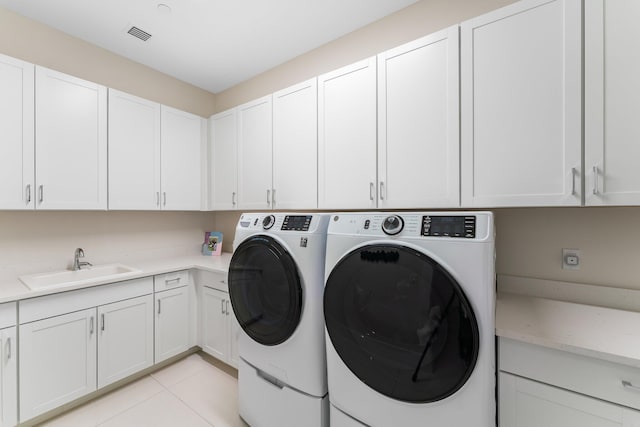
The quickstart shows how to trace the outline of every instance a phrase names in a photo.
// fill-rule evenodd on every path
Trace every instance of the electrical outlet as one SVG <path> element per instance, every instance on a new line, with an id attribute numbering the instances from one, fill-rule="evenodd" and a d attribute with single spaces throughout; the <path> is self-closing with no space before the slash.
<path id="1" fill-rule="evenodd" d="M 569 270 L 579 270 L 581 263 L 581 251 L 578 249 L 566 249 L 562 248 L 562 268 Z"/>

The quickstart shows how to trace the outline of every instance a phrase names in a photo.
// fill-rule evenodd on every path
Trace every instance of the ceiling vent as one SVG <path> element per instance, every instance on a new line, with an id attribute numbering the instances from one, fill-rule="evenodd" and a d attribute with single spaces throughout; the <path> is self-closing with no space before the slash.
<path id="1" fill-rule="evenodd" d="M 148 33 L 135 26 L 133 26 L 126 32 L 131 35 L 143 41 L 147 41 L 151 36 L 152 35 Z"/>

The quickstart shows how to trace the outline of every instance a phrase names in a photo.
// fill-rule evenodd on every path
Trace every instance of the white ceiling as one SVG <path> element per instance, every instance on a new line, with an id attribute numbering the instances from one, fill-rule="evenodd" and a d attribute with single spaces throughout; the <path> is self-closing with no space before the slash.
<path id="1" fill-rule="evenodd" d="M 304 53 L 416 2 L 418 0 L 0 0 L 0 6 L 38 21 L 209 91 L 216 93 L 248 79 Z M 126 33 L 133 25 L 153 35 L 146 43 Z M 166 11 L 160 4 L 169 6 L 171 12 Z"/>

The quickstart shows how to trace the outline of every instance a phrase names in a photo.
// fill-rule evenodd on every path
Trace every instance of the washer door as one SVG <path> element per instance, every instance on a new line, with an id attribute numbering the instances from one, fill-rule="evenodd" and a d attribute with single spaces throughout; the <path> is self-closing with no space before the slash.
<path id="1" fill-rule="evenodd" d="M 256 235 L 242 242 L 234 252 L 230 264 L 228 282 L 230 298 L 235 315 L 241 327 L 249 336 L 260 344 L 272 346 L 286 341 L 293 333 L 299 324 L 302 308 L 302 289 L 296 264 L 288 252 L 273 238 L 263 235 Z"/>
<path id="2" fill-rule="evenodd" d="M 479 351 L 479 335 L 477 322 L 471 307 L 460 286 L 446 270 L 429 256 L 408 247 L 391 244 L 374 244 L 355 249 L 340 260 L 327 279 L 324 296 L 324 311 L 327 331 L 334 348 L 348 368 L 362 381 L 375 390 L 389 397 L 406 402 L 423 403 L 441 400 L 455 393 L 466 382 L 474 368 Z"/>

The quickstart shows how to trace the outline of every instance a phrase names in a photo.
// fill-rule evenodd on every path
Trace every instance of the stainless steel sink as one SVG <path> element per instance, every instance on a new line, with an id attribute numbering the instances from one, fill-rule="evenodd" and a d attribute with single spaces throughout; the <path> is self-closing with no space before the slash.
<path id="1" fill-rule="evenodd" d="M 121 264 L 109 264 L 105 265 L 92 266 L 84 269 L 75 271 L 67 270 L 42 273 L 20 276 L 19 279 L 32 290 L 61 286 L 81 285 L 101 281 L 119 280 L 134 275 L 141 271 Z"/>

